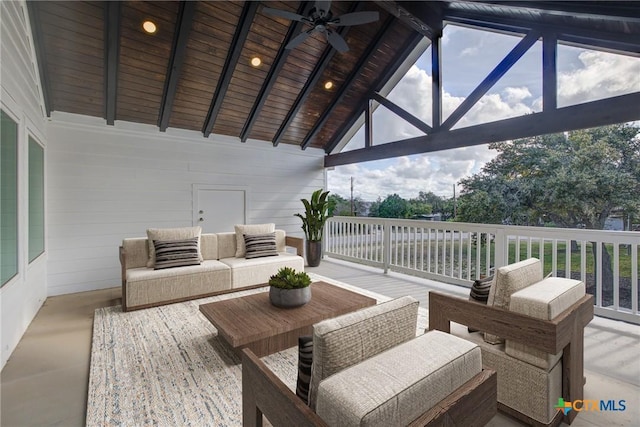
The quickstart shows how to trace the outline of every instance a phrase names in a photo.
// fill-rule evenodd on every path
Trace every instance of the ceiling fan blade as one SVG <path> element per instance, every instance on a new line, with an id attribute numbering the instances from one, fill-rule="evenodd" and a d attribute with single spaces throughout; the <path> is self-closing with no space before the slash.
<path id="1" fill-rule="evenodd" d="M 361 12 L 357 12 L 345 14 L 335 18 L 336 19 L 331 20 L 331 24 L 338 26 L 347 26 L 364 24 L 377 21 L 379 20 L 379 12 L 375 11 L 365 11 Z"/>
<path id="2" fill-rule="evenodd" d="M 315 30 L 316 29 L 311 29 L 313 30 L 306 31 L 301 33 L 291 40 L 285 47 L 285 49 L 292 49 L 298 46 L 299 45 L 311 35 Z"/>
<path id="3" fill-rule="evenodd" d="M 319 12 L 321 17 L 326 17 L 329 12 L 331 4 L 331 0 L 326 0 L 324 1 L 316 1 L 315 3 L 315 7 L 318 12 Z"/>
<path id="4" fill-rule="evenodd" d="M 264 13 L 274 16 L 276 16 L 295 21 L 304 21 L 307 19 L 303 16 L 295 13 L 282 10 L 265 7 L 263 9 Z"/>
<path id="5" fill-rule="evenodd" d="M 338 51 L 342 53 L 349 51 L 349 48 L 346 42 L 341 35 L 334 31 L 327 30 L 327 38 L 329 43 Z"/>

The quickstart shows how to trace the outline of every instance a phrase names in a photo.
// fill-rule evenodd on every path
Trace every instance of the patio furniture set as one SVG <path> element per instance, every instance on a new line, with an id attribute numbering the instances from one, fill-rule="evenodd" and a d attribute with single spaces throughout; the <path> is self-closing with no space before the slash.
<path id="1" fill-rule="evenodd" d="M 558 425 L 563 421 L 570 424 L 578 413 L 557 407 L 560 398 L 567 402 L 584 399 L 583 348 L 584 328 L 593 317 L 593 297 L 585 293 L 584 283 L 576 280 L 543 276 L 540 260 L 533 258 L 497 269 L 486 304 L 431 292 L 429 296 L 429 322 L 427 331 L 416 330 L 419 302 L 411 297 L 403 297 L 379 304 L 372 298 L 323 282 L 312 283 L 312 301 L 301 307 L 289 309 L 272 306 L 266 292 L 200 305 L 200 311 L 216 328 L 220 337 L 242 357 L 243 426 L 261 426 L 264 416 L 274 425 L 318 426 L 333 425 L 453 425 L 466 426 L 487 424 L 499 410 L 530 425 Z M 225 259 L 239 254 L 237 245 L 246 229 L 236 233 L 201 234 L 202 258 L 215 265 L 197 273 L 159 275 L 143 284 L 135 274 L 145 270 L 151 248 L 148 242 L 164 238 L 125 239 L 121 252 L 123 263 L 123 307 L 127 295 L 128 310 L 247 287 L 263 286 L 279 266 L 275 260 L 303 270 L 303 258 L 282 252 L 286 239 L 283 232 L 275 232 L 279 247 L 273 261 L 260 263 L 254 276 L 259 283 L 241 280 L 242 274 L 233 274 L 233 268 L 242 264 L 245 255 L 236 256 L 233 263 Z M 298 381 L 309 382 L 295 393 L 262 362 L 261 357 L 307 342 L 298 337 L 312 335 L 309 345 L 310 375 L 299 376 Z M 204 290 L 197 284 L 212 280 L 208 273 L 226 281 L 224 286 Z M 149 292 L 155 285 L 162 289 L 154 299 Z M 188 292 L 179 294 L 174 290 L 185 284 Z M 182 283 L 172 286 L 169 282 L 171 277 Z M 202 274 L 200 279 L 187 276 Z M 138 286 L 145 290 L 132 292 Z"/>

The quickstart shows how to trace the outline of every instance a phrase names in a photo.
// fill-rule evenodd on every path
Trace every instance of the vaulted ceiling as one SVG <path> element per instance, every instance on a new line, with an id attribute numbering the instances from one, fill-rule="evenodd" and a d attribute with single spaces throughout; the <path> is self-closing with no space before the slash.
<path id="1" fill-rule="evenodd" d="M 251 139 L 323 149 L 330 153 L 367 107 L 370 98 L 381 96 L 379 92 L 421 41 L 438 40 L 444 23 L 451 22 L 499 31 L 553 33 L 558 40 L 636 55 L 640 53 L 640 10 L 638 2 L 475 1 L 402 2 L 382 0 L 374 2 L 335 1 L 329 6 L 333 16 L 365 11 L 378 11 L 380 19 L 372 23 L 334 28 L 350 48 L 342 54 L 330 45 L 323 34 L 314 34 L 293 49 L 285 49 L 286 44 L 309 26 L 268 13 L 270 8 L 307 16 L 313 7 L 328 2 L 271 1 L 127 1 L 120 2 L 28 1 L 47 114 L 58 111 L 101 117 L 111 124 L 118 120 L 155 125 L 162 131 L 170 127 L 200 131 L 206 138 L 212 133 L 232 136 L 244 141 Z M 142 22 L 152 20 L 158 28 L 153 35 L 142 30 Z M 250 61 L 258 56 L 262 63 L 255 68 Z"/>

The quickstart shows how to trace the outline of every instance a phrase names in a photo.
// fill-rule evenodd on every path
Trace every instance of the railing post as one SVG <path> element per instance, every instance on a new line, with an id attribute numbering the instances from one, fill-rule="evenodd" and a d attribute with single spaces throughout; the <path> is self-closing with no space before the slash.
<path id="1" fill-rule="evenodd" d="M 384 273 L 387 274 L 390 266 L 391 260 L 391 227 L 388 221 L 384 220 L 382 224 L 383 228 L 383 263 Z"/>
<path id="2" fill-rule="evenodd" d="M 508 264 L 508 250 L 509 248 L 508 235 L 505 230 L 505 227 L 497 227 L 495 237 L 495 246 L 494 273 L 499 268 Z"/>

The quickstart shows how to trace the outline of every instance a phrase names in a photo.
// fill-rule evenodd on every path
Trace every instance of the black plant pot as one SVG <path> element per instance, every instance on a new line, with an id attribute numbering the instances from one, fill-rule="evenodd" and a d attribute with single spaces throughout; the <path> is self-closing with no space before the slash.
<path id="1" fill-rule="evenodd" d="M 310 241 L 306 240 L 306 254 L 308 266 L 315 267 L 319 265 L 322 258 L 322 241 Z"/>

